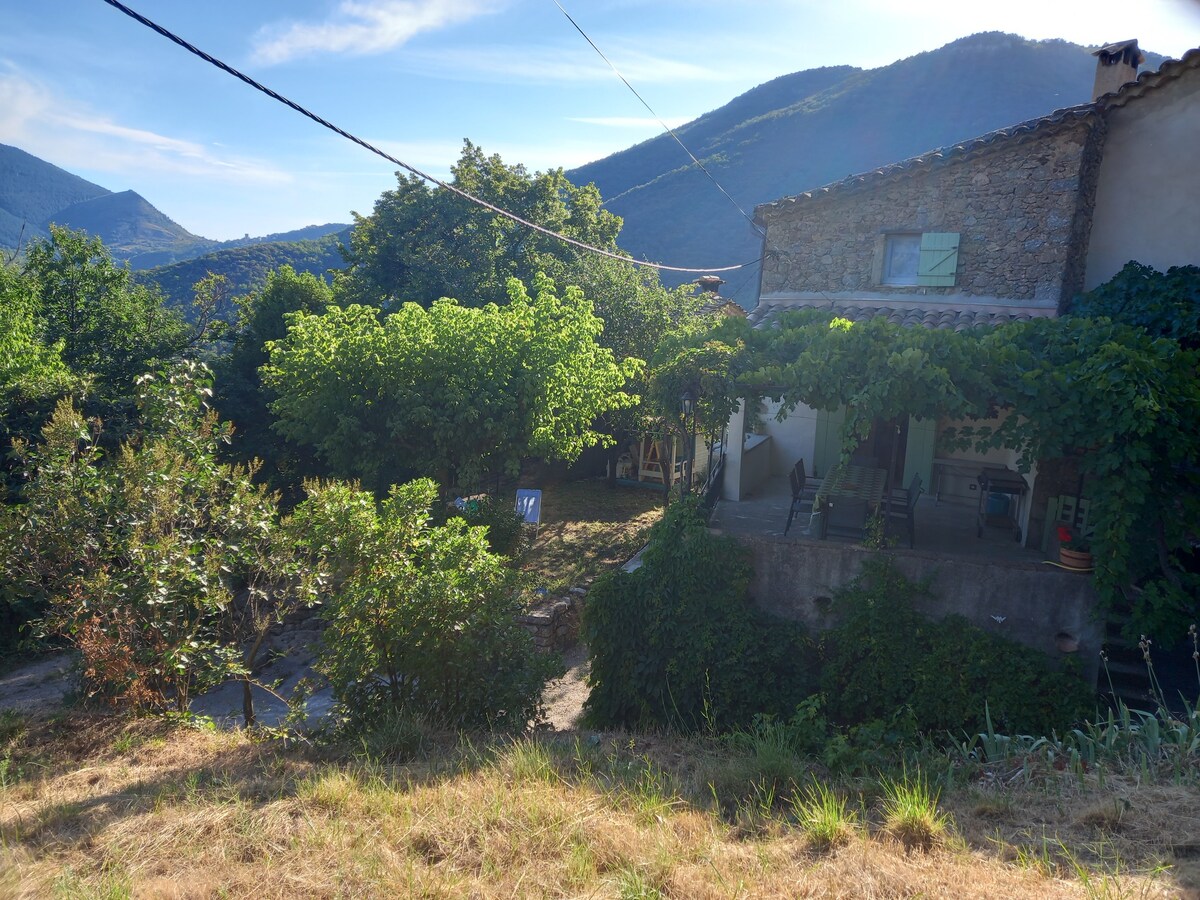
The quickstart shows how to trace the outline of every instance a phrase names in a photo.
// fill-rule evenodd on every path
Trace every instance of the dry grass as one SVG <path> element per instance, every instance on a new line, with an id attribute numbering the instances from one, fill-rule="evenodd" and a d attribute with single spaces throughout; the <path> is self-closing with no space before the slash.
<path id="1" fill-rule="evenodd" d="M 1186 867 L 1199 844 L 1194 788 L 1110 783 L 1107 788 L 1069 777 L 1016 789 L 1006 798 L 978 789 L 951 791 L 941 797 L 953 836 L 921 852 L 886 838 L 881 808 L 866 800 L 869 827 L 820 854 L 782 810 L 751 835 L 717 815 L 701 781 L 713 748 L 700 742 L 613 736 L 596 743 L 554 737 L 470 745 L 446 738 L 420 763 L 396 767 L 248 740 L 245 736 L 141 722 L 80 717 L 32 726 L 8 740 L 9 773 L 0 791 L 0 897 L 263 897 L 388 896 L 449 897 L 688 897 L 1174 897 L 1200 888 L 1200 872 Z M 1104 808 L 1113 795 L 1129 801 L 1116 821 Z M 1155 875 L 1154 867 L 1165 860 L 1177 868 Z"/>
<path id="2" fill-rule="evenodd" d="M 647 531 L 662 516 L 661 492 L 619 486 L 610 489 L 603 480 L 593 479 L 552 485 L 543 492 L 542 523 L 535 543 L 522 567 L 533 575 L 535 584 L 554 592 L 584 583 L 630 558 L 644 545 Z"/>

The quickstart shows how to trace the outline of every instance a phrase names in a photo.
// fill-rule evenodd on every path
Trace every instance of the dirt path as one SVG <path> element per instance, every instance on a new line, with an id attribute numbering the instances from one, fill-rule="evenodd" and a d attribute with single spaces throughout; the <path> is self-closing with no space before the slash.
<path id="1" fill-rule="evenodd" d="M 50 654 L 20 666 L 0 676 L 0 710 L 11 709 L 27 714 L 52 712 L 60 706 L 71 685 L 69 671 L 76 658 L 74 653 L 63 651 Z"/>
<path id="2" fill-rule="evenodd" d="M 580 642 L 564 652 L 563 657 L 568 670 L 563 677 L 547 684 L 544 694 L 547 718 L 551 726 L 558 731 L 566 731 L 575 729 L 589 691 L 586 681 L 590 666 L 586 647 Z"/>
<path id="3" fill-rule="evenodd" d="M 69 671 L 76 658 L 74 653 L 64 651 L 51 654 L 23 665 L 0 676 L 0 710 L 12 709 L 27 714 L 46 714 L 58 710 L 73 684 Z M 586 679 L 590 668 L 586 647 L 580 643 L 566 650 L 563 657 L 568 670 L 563 677 L 547 684 L 544 695 L 548 722 L 557 731 L 575 730 L 588 694 Z M 210 715 L 229 727 L 236 727 L 240 722 L 241 685 L 229 684 L 197 699 L 194 705 L 194 712 Z M 289 661 L 276 663 L 274 675 L 288 684 L 307 672 L 312 660 L 297 652 Z M 256 706 L 261 720 L 268 724 L 277 724 L 285 712 L 283 705 L 266 696 L 256 697 Z M 310 704 L 314 714 L 324 713 L 329 704 Z"/>

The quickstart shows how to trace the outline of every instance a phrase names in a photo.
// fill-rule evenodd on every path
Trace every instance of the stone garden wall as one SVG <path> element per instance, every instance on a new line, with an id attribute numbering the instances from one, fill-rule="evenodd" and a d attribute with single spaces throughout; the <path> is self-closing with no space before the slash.
<path id="1" fill-rule="evenodd" d="M 582 608 L 588 591 L 582 587 L 573 587 L 563 597 L 542 599 L 517 619 L 533 636 L 536 649 L 540 652 L 560 652 L 569 648 L 578 641 Z"/>

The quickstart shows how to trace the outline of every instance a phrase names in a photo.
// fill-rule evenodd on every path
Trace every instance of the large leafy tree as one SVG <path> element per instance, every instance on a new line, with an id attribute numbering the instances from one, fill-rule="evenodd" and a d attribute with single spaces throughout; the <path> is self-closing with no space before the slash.
<path id="1" fill-rule="evenodd" d="M 538 276 L 532 298 L 516 278 L 509 282 L 509 303 L 471 308 L 445 298 L 426 308 L 409 302 L 387 316 L 361 305 L 331 309 L 323 315 L 292 313 L 287 338 L 270 343 L 271 362 L 263 369 L 265 384 L 279 396 L 271 405 L 277 417 L 276 429 L 288 439 L 310 446 L 338 475 L 357 478 L 380 489 L 411 470 L 434 478 L 447 486 L 488 473 L 513 472 L 526 455 L 573 459 L 586 447 L 606 440 L 593 426 L 598 415 L 635 402 L 622 388 L 640 367 L 636 359 L 616 363 L 612 352 L 596 343 L 603 326 L 579 288 L 569 288 L 559 296 L 550 280 Z"/>
<path id="2" fill-rule="evenodd" d="M 10 265 L 0 266 L 0 417 L 6 416 L 11 404 L 40 398 L 64 390 L 70 382 L 70 375 L 61 357 L 61 344 L 47 344 L 41 339 L 36 318 L 38 299 L 34 282 Z"/>
<path id="3" fill-rule="evenodd" d="M 428 306 L 442 297 L 453 297 L 470 306 L 505 302 L 508 278 L 515 277 L 530 285 L 538 271 L 550 271 L 554 261 L 570 265 L 580 259 L 580 252 L 571 246 L 530 229 L 441 188 L 431 187 L 415 176 L 399 176 L 397 189 L 383 193 L 370 216 L 357 216 L 346 257 L 350 268 L 338 278 L 337 287 L 341 301 L 375 305 L 397 305 L 406 301 Z M 496 155 L 488 156 L 468 140 L 453 171 L 452 185 L 537 224 L 589 244 L 613 251 L 622 220 L 601 208 L 601 197 L 594 185 L 575 187 L 560 170 L 530 174 L 522 165 L 508 166 Z M 577 283 L 572 277 L 559 283 Z"/>
<path id="4" fill-rule="evenodd" d="M 229 354 L 217 363 L 215 404 L 222 417 L 233 424 L 232 454 L 243 460 L 260 459 L 264 461 L 264 475 L 278 486 L 298 489 L 303 477 L 322 474 L 315 461 L 295 444 L 284 444 L 271 429 L 272 415 L 268 406 L 277 395 L 263 385 L 259 370 L 269 359 L 267 343 L 285 338 L 287 331 L 286 315 L 297 312 L 320 315 L 334 303 L 331 288 L 324 279 L 308 273 L 298 273 L 288 265 L 269 274 L 264 287 L 239 300 L 238 317 Z"/>
<path id="5" fill-rule="evenodd" d="M 50 238 L 32 242 L 24 263 L 24 273 L 35 284 L 38 301 L 35 315 L 41 339 L 48 345 L 61 345 L 61 357 L 74 375 L 93 379 L 96 392 L 105 397 L 132 395 L 134 379 L 163 361 L 174 359 L 204 336 L 179 313 L 164 306 L 159 292 L 135 282 L 129 269 L 115 264 L 100 239 L 52 225 Z"/>

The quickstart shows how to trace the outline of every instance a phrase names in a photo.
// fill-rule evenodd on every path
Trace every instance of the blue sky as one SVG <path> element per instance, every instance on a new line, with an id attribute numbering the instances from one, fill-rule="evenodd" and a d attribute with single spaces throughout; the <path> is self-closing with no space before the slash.
<path id="1" fill-rule="evenodd" d="M 419 168 L 444 177 L 466 138 L 530 170 L 577 166 L 656 135 L 660 128 L 550 0 L 127 0 L 129 6 L 309 108 Z M 14 145 L 113 190 L 134 189 L 190 231 L 217 239 L 275 232 L 327 221 L 350 221 L 350 210 L 368 214 L 378 194 L 394 184 L 393 166 L 296 115 L 176 47 L 100 0 L 42 0 L 7 4 L 0 39 L 0 142 Z M 1200 42 L 1200 0 L 1021 0 L 902 4 L 883 0 L 559 0 L 661 116 L 673 125 L 689 120 L 776 76 L 822 65 L 880 66 L 985 29 L 1094 44 L 1137 37 L 1144 48 L 1176 57 Z"/>

